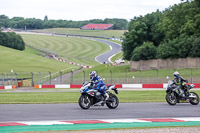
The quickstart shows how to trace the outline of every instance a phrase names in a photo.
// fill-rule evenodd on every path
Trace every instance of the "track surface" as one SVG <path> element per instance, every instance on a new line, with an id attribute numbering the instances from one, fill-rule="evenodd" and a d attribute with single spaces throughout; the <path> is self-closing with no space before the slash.
<path id="1" fill-rule="evenodd" d="M 92 107 L 88 110 L 83 110 L 79 107 L 78 103 L 73 103 L 71 104 L 1 104 L 0 107 L 0 122 L 11 121 L 28 121 L 61 120 L 70 120 L 93 119 L 117 119 L 140 118 L 158 118 L 181 117 L 200 117 L 200 105 L 196 105 L 196 106 L 189 104 L 183 103 L 185 104 L 178 104 L 175 106 L 171 106 L 166 103 L 120 103 L 119 107 L 115 110 L 109 109 L 106 106 L 102 107 Z"/>
<path id="2" fill-rule="evenodd" d="M 110 46 L 111 47 L 112 47 L 110 51 L 102 54 L 98 56 L 95 58 L 97 62 L 102 63 L 106 62 L 107 63 L 113 63 L 110 61 L 110 57 L 111 57 L 116 54 L 122 51 L 122 47 L 118 44 L 110 41 L 99 39 L 92 39 L 103 43 L 104 43 Z"/>

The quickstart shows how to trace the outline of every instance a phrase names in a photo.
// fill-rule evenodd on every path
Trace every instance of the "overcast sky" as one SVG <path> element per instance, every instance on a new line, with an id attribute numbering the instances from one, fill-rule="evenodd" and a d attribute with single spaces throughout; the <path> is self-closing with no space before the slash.
<path id="1" fill-rule="evenodd" d="M 180 3 L 180 0 L 0 0 L 0 15 L 4 14 L 10 18 L 18 16 L 18 17 L 31 18 L 35 18 L 44 19 L 44 16 L 47 15 L 49 19 L 53 19 L 74 20 L 86 20 L 94 19 L 117 18 L 123 18 L 129 20 L 133 18 L 135 16 L 143 15 L 156 11 L 158 8 L 161 12 L 162 11 L 170 6 L 175 4 Z"/>

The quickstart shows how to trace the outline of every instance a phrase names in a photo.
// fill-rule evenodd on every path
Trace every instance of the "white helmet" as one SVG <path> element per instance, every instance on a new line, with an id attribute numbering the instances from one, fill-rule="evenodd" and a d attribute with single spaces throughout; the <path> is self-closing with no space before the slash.
<path id="1" fill-rule="evenodd" d="M 92 73 L 91 71 L 89 75 L 91 80 L 93 80 L 97 75 L 96 71 L 92 71 Z"/>
<path id="2" fill-rule="evenodd" d="M 173 76 L 177 78 L 179 78 L 179 71 L 178 73 L 177 71 L 173 73 Z"/>

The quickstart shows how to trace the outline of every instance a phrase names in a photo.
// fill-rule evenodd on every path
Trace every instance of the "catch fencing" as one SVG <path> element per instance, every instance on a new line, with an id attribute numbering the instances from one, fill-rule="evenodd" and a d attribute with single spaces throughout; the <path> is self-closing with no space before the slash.
<path id="1" fill-rule="evenodd" d="M 0 86 L 10 85 L 14 85 L 20 87 L 34 87 L 32 86 L 37 85 L 58 84 L 63 84 L 64 82 L 64 78 L 69 78 L 67 77 L 66 77 L 71 70 L 73 70 L 73 68 L 69 68 L 56 72 L 31 72 L 27 72 L 5 73 L 1 73 L 0 76 Z"/>
<path id="2" fill-rule="evenodd" d="M 86 81 L 89 81 L 89 71 L 79 70 L 74 71 L 70 68 L 64 70 L 53 73 L 54 72 L 33 72 L 27 73 L 23 72 L 13 73 L 6 73 L 0 74 L 0 86 L 9 85 L 15 85 L 19 87 L 24 86 L 28 87 L 32 87 L 35 85 L 45 85 L 66 84 L 81 84 Z M 119 72 L 111 71 L 111 70 L 105 73 L 98 73 L 101 77 L 105 84 L 154 84 L 167 83 L 169 79 L 173 79 L 173 72 L 176 70 L 168 70 L 167 74 L 164 70 L 145 71 L 141 71 L 129 72 L 130 71 Z M 188 80 L 189 83 L 200 83 L 200 73 L 199 69 L 184 69 L 179 71 L 181 75 L 181 76 Z"/>
<path id="3" fill-rule="evenodd" d="M 167 83 L 169 79 L 173 79 L 173 72 L 177 70 L 174 69 L 170 69 L 172 70 L 167 70 L 167 72 L 164 70 L 143 71 L 138 71 L 132 72 L 128 71 L 120 72 L 111 71 L 111 70 L 105 73 L 98 73 L 98 74 L 106 84 L 154 84 Z M 182 69 L 184 70 L 179 70 L 180 74 L 183 78 L 188 80 L 189 83 L 200 83 L 200 69 Z M 82 71 L 77 74 L 73 74 L 75 73 L 71 71 L 70 78 L 67 79 L 65 83 L 72 84 L 81 84 L 86 81 L 89 81 L 89 72 L 83 71 Z"/>

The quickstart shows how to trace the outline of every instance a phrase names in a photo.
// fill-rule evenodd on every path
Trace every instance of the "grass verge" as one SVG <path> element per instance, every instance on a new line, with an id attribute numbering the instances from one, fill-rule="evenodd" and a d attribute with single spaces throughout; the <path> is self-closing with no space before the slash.
<path id="1" fill-rule="evenodd" d="M 10 93 L 4 92 L 6 93 L 0 93 L 0 104 L 32 104 L 52 103 L 77 103 L 81 93 L 77 92 L 39 92 L 23 93 L 17 92 L 19 93 L 12 92 L 14 93 Z M 119 101 L 122 103 L 141 102 L 165 102 L 165 92 L 164 90 L 162 91 L 120 91 L 118 95 Z M 200 91 L 194 91 L 197 92 L 199 96 L 200 95 Z"/>
<path id="2" fill-rule="evenodd" d="M 49 28 L 51 29 L 36 30 L 34 30 L 38 32 L 51 33 L 59 33 L 64 34 L 79 35 L 93 36 L 104 37 L 112 38 L 114 36 L 116 38 L 122 38 L 124 33 L 127 30 L 81 30 L 78 28 Z"/>

